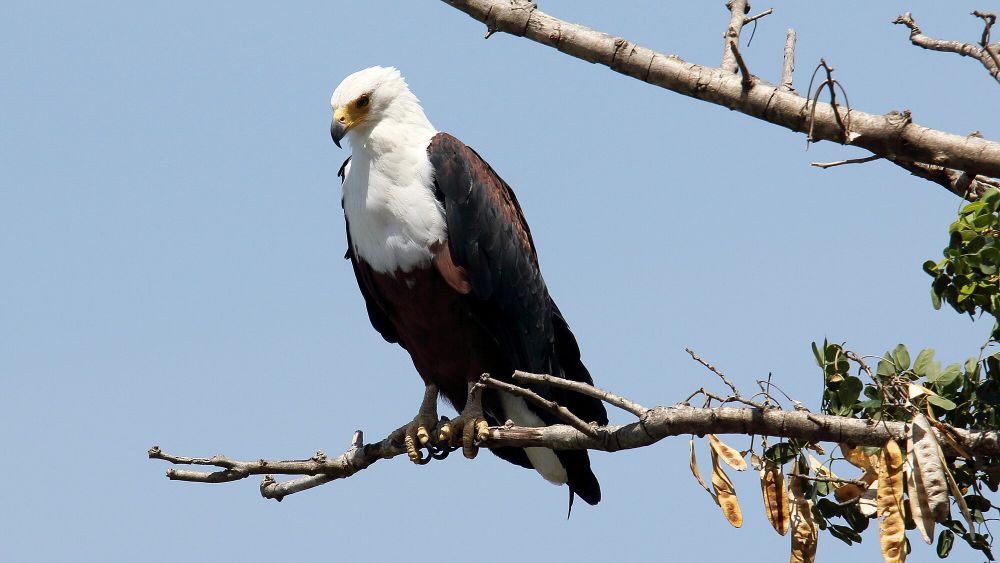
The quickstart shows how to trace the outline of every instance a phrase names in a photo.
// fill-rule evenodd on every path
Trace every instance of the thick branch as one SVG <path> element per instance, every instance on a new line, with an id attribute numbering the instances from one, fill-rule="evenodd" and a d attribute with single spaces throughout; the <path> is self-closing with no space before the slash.
<path id="1" fill-rule="evenodd" d="M 923 34 L 909 11 L 897 17 L 893 24 L 904 25 L 910 29 L 910 40 L 913 45 L 930 50 L 953 53 L 978 59 L 993 78 L 1000 83 L 1000 59 L 991 49 L 989 43 L 989 31 L 995 20 L 995 15 L 990 13 L 972 12 L 976 16 L 982 18 L 986 24 L 980 46 L 955 40 L 944 40 L 930 37 Z"/>
<path id="2" fill-rule="evenodd" d="M 810 130 L 810 101 L 792 92 L 758 81 L 746 89 L 741 78 L 730 72 L 686 62 L 675 56 L 662 54 L 617 37 L 549 16 L 522 0 L 443 0 L 448 4 L 485 23 L 489 29 L 527 38 L 589 62 L 605 65 L 617 72 L 678 93 L 723 106 L 803 134 Z M 843 131 L 830 104 L 818 103 L 811 132 L 814 139 L 832 141 L 864 148 L 875 154 L 901 161 L 923 163 L 988 176 L 1000 176 L 1000 143 L 973 136 L 961 136 L 920 126 L 912 122 L 907 113 L 892 112 L 886 115 L 876 115 L 854 110 L 850 112 L 851 132 Z"/>

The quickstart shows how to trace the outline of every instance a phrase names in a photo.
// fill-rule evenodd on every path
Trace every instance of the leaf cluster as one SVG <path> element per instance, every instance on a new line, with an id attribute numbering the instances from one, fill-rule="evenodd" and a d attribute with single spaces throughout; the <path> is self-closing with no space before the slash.
<path id="1" fill-rule="evenodd" d="M 928 261 L 923 264 L 924 270 L 934 278 L 931 291 L 932 303 L 937 310 L 946 302 L 957 311 L 974 316 L 980 312 L 985 312 L 995 317 L 1000 309 L 1000 192 L 990 189 L 978 200 L 965 206 L 949 228 L 950 237 L 948 246 L 943 251 L 944 257 L 940 262 Z"/>

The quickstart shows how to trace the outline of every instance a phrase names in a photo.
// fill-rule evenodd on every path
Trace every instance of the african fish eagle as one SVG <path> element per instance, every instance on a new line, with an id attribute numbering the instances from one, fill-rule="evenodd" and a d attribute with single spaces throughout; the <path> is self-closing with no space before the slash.
<path id="1" fill-rule="evenodd" d="M 531 235 L 513 191 L 476 152 L 451 135 L 436 130 L 396 68 L 372 67 L 347 76 L 333 93 L 331 135 L 338 147 L 346 135 L 353 151 L 340 170 L 350 260 L 372 324 L 385 340 L 407 350 L 426 387 L 421 409 L 402 434 L 412 461 L 424 462 L 419 446 L 462 445 L 466 458 L 475 456 L 474 441 L 490 426 L 511 422 L 523 426 L 540 426 L 558 422 L 550 413 L 533 407 L 522 398 L 491 390 L 472 392 L 481 373 L 509 382 L 514 370 L 544 373 L 590 384 L 593 379 L 581 361 L 578 344 L 543 281 Z M 602 495 L 586 451 L 555 451 L 541 447 L 517 448 L 492 448 L 501 459 L 536 471 L 553 484 L 568 484 L 570 493 L 593 505 Z M 583 420 L 607 425 L 607 413 L 600 400 L 538 384 L 532 390 L 565 406 Z M 439 393 L 461 413 L 456 419 L 439 423 L 436 408 Z"/>

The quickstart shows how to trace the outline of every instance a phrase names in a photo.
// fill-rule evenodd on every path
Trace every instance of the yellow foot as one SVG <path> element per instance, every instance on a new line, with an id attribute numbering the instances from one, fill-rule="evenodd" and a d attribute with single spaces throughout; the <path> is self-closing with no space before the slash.
<path id="1" fill-rule="evenodd" d="M 430 432 L 434 430 L 437 424 L 437 420 L 436 413 L 419 413 L 410 424 L 405 427 L 404 443 L 409 459 L 416 464 L 423 465 L 430 461 L 430 456 L 425 457 L 421 455 L 420 448 L 427 447 L 430 443 Z"/>
<path id="2" fill-rule="evenodd" d="M 469 459 L 474 459 L 478 453 L 479 448 L 475 443 L 487 440 L 489 436 L 489 425 L 484 417 L 481 400 L 481 389 L 477 388 L 474 384 L 470 384 L 470 389 L 466 406 L 458 417 L 449 421 L 443 421 L 439 433 L 438 439 L 441 444 L 455 446 L 462 445 L 463 455 Z"/>
<path id="3" fill-rule="evenodd" d="M 418 413 L 410 423 L 394 432 L 392 437 L 395 441 L 401 437 L 410 460 L 418 465 L 422 465 L 429 462 L 434 452 L 431 448 L 431 434 L 438 425 L 436 406 L 438 391 L 437 386 L 429 385 L 425 389 L 424 397 Z M 429 455 L 425 457 L 421 454 L 420 448 L 428 447 Z"/>

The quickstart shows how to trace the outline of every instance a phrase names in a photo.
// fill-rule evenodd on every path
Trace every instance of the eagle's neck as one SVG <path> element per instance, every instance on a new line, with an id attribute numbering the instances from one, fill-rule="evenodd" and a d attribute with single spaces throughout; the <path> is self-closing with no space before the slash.
<path id="1" fill-rule="evenodd" d="M 426 149 L 436 132 L 412 95 L 394 101 L 372 128 L 351 137 L 352 157 L 344 183 L 344 208 L 355 253 L 377 272 L 390 273 L 429 266 L 433 257 L 431 245 L 446 240 L 447 233 L 443 207 L 435 196 L 433 185 L 433 170 Z"/>

